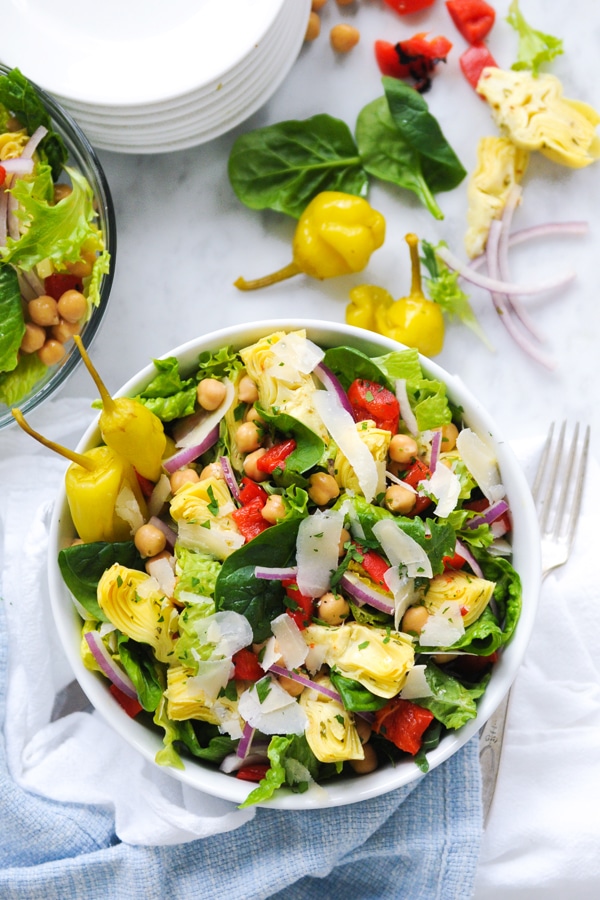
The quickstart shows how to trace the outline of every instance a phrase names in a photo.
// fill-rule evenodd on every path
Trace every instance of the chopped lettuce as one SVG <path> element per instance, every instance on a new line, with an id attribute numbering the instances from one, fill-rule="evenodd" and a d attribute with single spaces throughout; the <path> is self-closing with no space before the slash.
<path id="1" fill-rule="evenodd" d="M 433 696 L 414 700 L 418 705 L 430 710 L 438 721 L 450 729 L 456 729 L 461 727 L 477 715 L 477 707 L 476 702 L 485 692 L 489 676 L 484 677 L 478 684 L 467 687 L 451 675 L 443 671 L 433 663 L 429 663 L 425 670 L 425 676 Z"/>
<path id="2" fill-rule="evenodd" d="M 154 360 L 154 364 L 157 374 L 136 398 L 147 407 L 164 422 L 170 421 L 190 415 L 194 412 L 196 401 L 196 382 L 195 378 L 181 379 L 178 360 L 174 357 L 161 360 Z"/>
<path id="3" fill-rule="evenodd" d="M 311 782 L 315 780 L 322 766 L 312 752 L 304 735 L 272 736 L 267 751 L 270 767 L 265 776 L 238 808 L 242 808 L 269 800 L 278 789 L 285 784 L 295 792 L 302 793 L 307 790 Z"/>
<path id="4" fill-rule="evenodd" d="M 540 68 L 544 63 L 548 63 L 563 53 L 563 43 L 561 39 L 534 29 L 526 21 L 519 8 L 518 0 L 512 0 L 506 20 L 516 31 L 519 37 L 517 61 L 511 66 L 512 70 L 530 70 L 536 78 L 539 74 Z"/>
<path id="5" fill-rule="evenodd" d="M 180 599 L 182 591 L 200 595 L 204 597 L 212 597 L 221 567 L 221 563 L 211 555 L 203 552 L 190 549 L 177 545 L 175 550 L 178 579 L 174 595 L 176 599 Z"/>

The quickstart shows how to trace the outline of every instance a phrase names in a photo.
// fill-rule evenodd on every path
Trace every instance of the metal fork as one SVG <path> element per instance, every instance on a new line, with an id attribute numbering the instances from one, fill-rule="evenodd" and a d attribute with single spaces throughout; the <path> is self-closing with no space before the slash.
<path id="1" fill-rule="evenodd" d="M 590 427 L 586 427 L 582 443 L 579 439 L 580 425 L 576 424 L 570 444 L 565 455 L 565 442 L 566 422 L 562 422 L 556 444 L 553 448 L 555 422 L 550 427 L 532 488 L 532 493 L 538 512 L 541 539 L 542 579 L 551 571 L 565 564 L 569 557 L 578 524 L 589 451 Z M 484 828 L 487 823 L 497 781 L 510 696 L 510 690 L 502 703 L 480 730 L 479 752 L 482 775 L 482 799 Z"/>

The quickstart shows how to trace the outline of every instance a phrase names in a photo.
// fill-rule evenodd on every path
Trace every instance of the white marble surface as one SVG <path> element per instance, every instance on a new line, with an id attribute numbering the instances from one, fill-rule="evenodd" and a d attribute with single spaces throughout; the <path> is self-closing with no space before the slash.
<path id="1" fill-rule="evenodd" d="M 305 118 L 323 111 L 345 120 L 352 129 L 362 106 L 382 93 L 373 51 L 374 39 L 400 40 L 420 30 L 447 34 L 455 43 L 446 66 L 441 68 L 426 99 L 467 169 L 473 170 L 478 136 L 497 133 L 486 104 L 476 96 L 459 71 L 458 57 L 466 45 L 452 24 L 442 1 L 420 15 L 400 17 L 378 0 L 364 0 L 342 9 L 330 0 L 323 10 L 321 37 L 305 47 L 287 79 L 266 106 L 234 132 L 197 148 L 160 155 L 134 156 L 100 152 L 115 201 L 118 227 L 116 274 L 109 310 L 93 348 L 94 360 L 113 390 L 149 361 L 196 334 L 238 322 L 291 314 L 343 321 L 349 288 L 359 283 L 377 283 L 398 297 L 407 292 L 409 275 L 405 233 L 412 230 L 433 243 L 442 238 L 461 255 L 466 213 L 466 181 L 452 192 L 437 196 L 446 218 L 438 223 L 409 192 L 373 181 L 370 202 L 385 215 L 388 223 L 385 245 L 372 257 L 368 270 L 360 274 L 317 283 L 301 276 L 281 286 L 246 295 L 232 286 L 236 276 L 255 277 L 288 263 L 294 221 L 280 214 L 247 210 L 234 195 L 227 177 L 227 157 L 237 133 L 288 118 Z M 597 350 L 600 331 L 600 305 L 597 301 L 600 189 L 599 164 L 575 171 L 560 167 L 535 154 L 524 180 L 523 202 L 515 217 L 514 228 L 558 220 L 586 220 L 591 224 L 588 236 L 545 239 L 514 248 L 511 258 L 515 280 L 536 280 L 574 267 L 578 277 L 567 288 L 527 301 L 558 365 L 552 373 L 533 362 L 509 339 L 485 292 L 473 288 L 472 305 L 496 350 L 491 352 L 463 326 L 449 325 L 444 350 L 435 360 L 459 376 L 492 411 L 502 431 L 511 438 L 544 432 L 552 419 L 565 417 L 591 422 L 593 436 L 600 434 L 600 406 L 597 402 Z M 568 18 L 562 4 L 522 0 L 522 9 L 532 23 L 564 39 L 565 52 L 551 67 L 563 81 L 566 95 L 600 105 L 596 78 L 600 15 L 594 0 L 571 0 Z M 488 44 L 499 64 L 508 67 L 516 55 L 516 35 L 504 20 L 509 0 L 496 0 L 498 17 Z M 347 56 L 335 56 L 327 38 L 331 25 L 343 19 L 361 30 L 361 42 Z M 80 369 L 65 388 L 68 395 L 91 394 L 88 376 Z"/>

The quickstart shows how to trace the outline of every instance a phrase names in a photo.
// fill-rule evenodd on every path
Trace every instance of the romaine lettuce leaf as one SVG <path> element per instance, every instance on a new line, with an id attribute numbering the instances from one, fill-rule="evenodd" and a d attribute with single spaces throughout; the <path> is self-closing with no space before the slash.
<path id="1" fill-rule="evenodd" d="M 146 406 L 164 422 L 190 415 L 194 412 L 196 401 L 196 382 L 194 378 L 182 379 L 179 370 L 178 360 L 174 356 L 161 360 L 154 359 L 154 365 L 157 373 L 143 391 L 135 398 Z"/>
<path id="2" fill-rule="evenodd" d="M 541 65 L 551 62 L 555 58 L 563 53 L 563 43 L 561 39 L 534 29 L 527 22 L 519 9 L 518 0 L 512 0 L 506 20 L 516 31 L 519 37 L 517 59 L 511 68 L 516 71 L 523 70 L 530 70 L 534 77 L 538 76 Z"/>
<path id="3" fill-rule="evenodd" d="M 19 359 L 18 351 L 25 331 L 23 308 L 17 273 L 10 265 L 0 265 L 0 372 L 6 373 L 15 369 Z"/>
<path id="4" fill-rule="evenodd" d="M 420 698 L 414 701 L 418 705 L 430 710 L 438 721 L 450 729 L 458 729 L 477 715 L 477 707 L 476 702 L 484 693 L 489 677 L 488 675 L 475 685 L 467 687 L 452 676 L 444 672 L 433 663 L 429 663 L 425 670 L 425 677 L 433 693 L 432 697 Z"/>

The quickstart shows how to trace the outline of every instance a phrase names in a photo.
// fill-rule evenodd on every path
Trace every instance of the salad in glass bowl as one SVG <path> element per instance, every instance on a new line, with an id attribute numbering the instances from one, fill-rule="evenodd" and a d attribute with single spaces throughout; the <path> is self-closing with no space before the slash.
<path id="1" fill-rule="evenodd" d="M 531 633 L 539 583 L 536 517 L 524 476 L 506 444 L 495 438 L 495 426 L 460 382 L 410 349 L 351 327 L 311 321 L 276 321 L 230 328 L 185 344 L 140 373 L 112 399 L 103 390 L 103 412 L 81 442 L 57 504 L 51 533 L 50 586 L 54 613 L 62 641 L 82 687 L 99 710 L 128 741 L 177 777 L 206 791 L 234 801 L 297 808 L 347 803 L 382 793 L 418 777 L 456 751 L 479 728 L 509 689 Z"/>
<path id="2" fill-rule="evenodd" d="M 80 334 L 88 347 L 106 309 L 114 269 L 115 247 L 115 221 L 109 189 L 96 154 L 75 122 L 51 97 L 31 83 L 19 70 L 0 66 L 0 428 L 14 423 L 9 409 L 16 404 L 28 412 L 57 390 L 80 361 L 72 341 L 73 334 Z"/>

